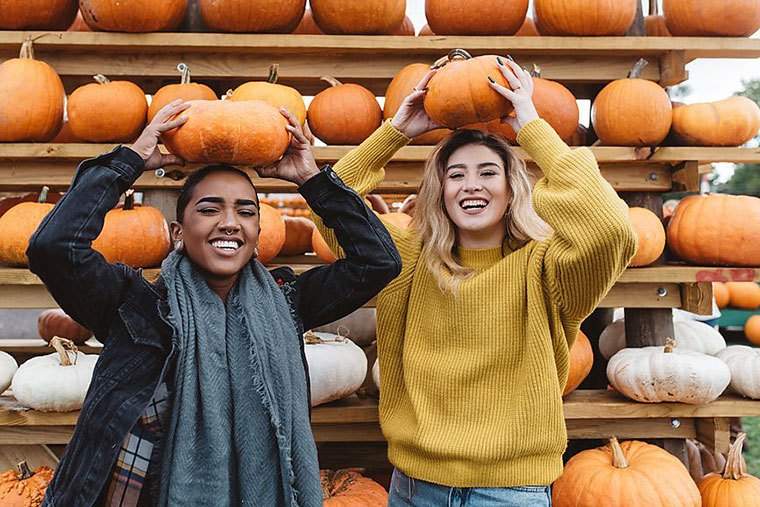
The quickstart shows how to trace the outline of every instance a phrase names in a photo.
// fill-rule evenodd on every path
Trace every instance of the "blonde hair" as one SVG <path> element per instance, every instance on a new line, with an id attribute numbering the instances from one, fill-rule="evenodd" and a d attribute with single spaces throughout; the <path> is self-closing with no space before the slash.
<path id="1" fill-rule="evenodd" d="M 511 240 L 523 243 L 533 240 L 539 241 L 548 238 L 552 233 L 552 228 L 538 216 L 532 205 L 532 186 L 525 163 L 517 157 L 505 139 L 476 130 L 458 130 L 439 144 L 426 163 L 423 178 L 415 206 L 413 225 L 420 234 L 422 241 L 422 254 L 426 260 L 427 266 L 444 292 L 456 293 L 461 282 L 472 276 L 475 270 L 460 264 L 455 254 L 456 242 L 456 227 L 447 214 L 443 197 L 443 185 L 449 159 L 454 152 L 464 146 L 473 144 L 482 145 L 496 152 L 503 161 L 508 184 L 512 194 L 507 213 L 507 235 Z"/>

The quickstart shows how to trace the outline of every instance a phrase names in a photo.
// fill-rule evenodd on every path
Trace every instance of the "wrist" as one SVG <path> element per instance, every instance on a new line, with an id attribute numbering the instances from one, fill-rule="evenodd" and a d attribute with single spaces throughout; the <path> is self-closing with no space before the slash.
<path id="1" fill-rule="evenodd" d="M 319 169 L 315 165 L 303 171 L 298 172 L 292 182 L 296 184 L 300 187 L 307 181 L 320 173 Z"/>

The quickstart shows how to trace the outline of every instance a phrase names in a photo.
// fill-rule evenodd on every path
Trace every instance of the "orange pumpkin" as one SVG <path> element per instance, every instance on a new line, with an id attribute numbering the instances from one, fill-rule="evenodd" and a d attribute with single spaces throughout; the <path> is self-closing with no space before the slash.
<path id="1" fill-rule="evenodd" d="M 676 457 L 657 446 L 637 441 L 619 442 L 613 436 L 608 446 L 582 451 L 571 458 L 565 466 L 563 474 L 553 485 L 552 498 L 555 507 L 640 507 L 701 507 L 700 494 L 687 469 Z"/>
<path id="2" fill-rule="evenodd" d="M 286 128 L 287 122 L 280 112 L 265 102 L 256 100 L 248 101 L 237 101 L 218 100 L 212 101 L 196 100 L 189 102 L 190 106 L 183 114 L 188 117 L 188 121 L 179 128 L 162 135 L 163 142 L 170 151 L 188 162 L 207 163 L 224 163 L 238 165 L 268 166 L 280 159 L 288 147 L 290 140 L 289 134 Z"/>
<path id="3" fill-rule="evenodd" d="M 292 33 L 296 34 L 313 35 L 324 35 L 324 32 L 319 28 L 314 20 L 311 9 L 307 8 L 302 19 L 299 24 Z"/>
<path id="4" fill-rule="evenodd" d="M 430 24 L 425 24 L 421 29 L 418 35 L 419 36 L 431 36 L 436 35 L 432 30 L 429 25 Z"/>
<path id="5" fill-rule="evenodd" d="M 402 36 L 413 36 L 416 34 L 416 30 L 412 21 L 407 15 L 401 24 L 394 30 L 389 33 L 389 35 Z"/>
<path id="6" fill-rule="evenodd" d="M 38 507 L 42 504 L 46 490 L 52 479 L 54 472 L 50 467 L 44 466 L 39 467 L 32 472 L 26 462 L 21 462 L 17 467 L 18 471 L 14 470 L 7 471 L 0 474 L 0 504 L 4 507 Z"/>
<path id="7" fill-rule="evenodd" d="M 68 121 L 64 121 L 62 126 L 60 130 L 56 136 L 49 143 L 81 143 L 82 141 L 75 136 L 72 131 L 70 125 Z"/>
<path id="8" fill-rule="evenodd" d="M 38 332 L 41 338 L 49 343 L 52 338 L 56 336 L 63 338 L 69 339 L 77 345 L 82 345 L 94 334 L 69 316 L 61 309 L 50 309 L 42 312 L 38 317 Z"/>
<path id="9" fill-rule="evenodd" d="M 694 195 L 681 200 L 670 220 L 667 231 L 667 242 L 672 252 L 682 259 L 700 265 L 739 266 L 760 266 L 760 198 L 748 196 L 737 196 L 722 194 Z"/>
<path id="10" fill-rule="evenodd" d="M 658 0 L 649 0 L 649 15 L 644 19 L 645 27 L 645 32 L 647 36 L 656 36 L 661 37 L 672 36 L 667 27 L 665 17 L 660 14 Z"/>
<path id="11" fill-rule="evenodd" d="M 71 25 L 67 29 L 67 31 L 84 32 L 89 32 L 93 30 L 88 26 L 83 17 L 81 11 L 77 10 L 77 14 L 74 20 Z"/>
<path id="12" fill-rule="evenodd" d="M 760 315 L 752 315 L 745 323 L 744 330 L 745 336 L 748 341 L 757 346 L 760 346 Z"/>
<path id="13" fill-rule="evenodd" d="M 638 237 L 638 246 L 636 254 L 629 264 L 632 267 L 637 267 L 650 265 L 658 259 L 664 251 L 666 239 L 666 233 L 661 221 L 657 215 L 648 209 L 637 207 L 629 208 L 629 218 Z"/>
<path id="14" fill-rule="evenodd" d="M 488 78 L 503 86 L 510 87 L 497 65 L 496 55 L 486 55 L 472 58 L 466 51 L 457 49 L 438 62 L 439 70 L 431 79 L 428 85 L 428 92 L 424 99 L 424 107 L 429 116 L 435 121 L 450 128 L 457 128 L 473 123 L 486 122 L 507 116 L 513 109 L 512 103 L 491 88 Z"/>
<path id="15" fill-rule="evenodd" d="M 41 192 L 31 192 L 33 193 L 28 193 L 18 196 L 11 196 L 0 199 L 0 216 L 4 215 L 9 210 L 18 204 L 25 202 L 40 202 Z M 57 203 L 63 195 L 60 193 L 52 193 L 47 191 L 45 186 L 42 191 L 47 193 L 42 199 L 45 202 L 53 204 Z"/>
<path id="16" fill-rule="evenodd" d="M 682 105 L 673 109 L 673 119 L 672 130 L 678 142 L 691 146 L 720 146 L 733 147 L 742 145 L 756 136 L 760 127 L 760 107 L 751 99 L 741 96 L 735 96 L 726 99 L 714 102 L 689 105 Z"/>
<path id="17" fill-rule="evenodd" d="M 184 17 L 187 5 L 187 0 L 132 0 L 128 2 L 108 0 L 80 0 L 80 10 L 85 21 L 93 30 L 100 31 L 143 33 L 176 30 Z"/>
<path id="18" fill-rule="evenodd" d="M 392 212 L 378 215 L 379 219 L 386 224 L 390 224 L 400 229 L 407 229 L 410 225 L 412 220 L 411 216 L 405 213 L 399 212 Z"/>
<path id="19" fill-rule="evenodd" d="M 534 0 L 534 19 L 539 32 L 543 35 L 576 36 L 623 36 L 635 21 L 638 0 Z"/>
<path id="20" fill-rule="evenodd" d="M 77 12 L 77 0 L 0 0 L 0 30 L 65 30 L 73 21 Z"/>
<path id="21" fill-rule="evenodd" d="M 760 286 L 753 282 L 726 282 L 726 287 L 729 292 L 729 307 L 750 310 L 754 310 L 760 307 Z"/>
<path id="22" fill-rule="evenodd" d="M 429 64 L 415 63 L 406 66 L 396 74 L 386 90 L 383 114 L 383 119 L 391 119 L 395 115 L 404 99 L 411 93 L 413 89 L 419 82 L 430 70 Z M 436 145 L 452 132 L 448 129 L 437 129 L 415 138 L 411 144 L 426 145 Z"/>
<path id="23" fill-rule="evenodd" d="M 760 500 L 760 479 L 749 474 L 742 453 L 743 445 L 747 435 L 741 432 L 730 447 L 724 473 L 708 473 L 699 483 L 699 489 L 702 499 L 702 507 L 740 507 L 757 505 Z"/>
<path id="24" fill-rule="evenodd" d="M 643 58 L 637 63 L 627 79 L 616 80 L 605 86 L 596 98 L 592 106 L 591 114 L 593 126 L 602 144 L 617 146 L 648 146 L 659 145 L 669 133 L 673 117 L 671 102 L 666 92 L 659 84 L 639 78 L 641 71 L 647 63 Z"/>
<path id="25" fill-rule="evenodd" d="M 316 24 L 327 34 L 348 35 L 356 34 L 375 35 L 391 33 L 402 24 L 405 16 L 406 0 L 363 0 L 359 2 L 342 0 L 311 0 L 310 4 Z"/>
<path id="26" fill-rule="evenodd" d="M 368 478 L 362 476 L 357 469 L 347 469 L 334 472 L 330 470 L 321 470 L 320 475 L 323 497 L 323 507 L 352 507 L 356 506 L 367 507 L 386 507 L 388 500 L 388 494 L 382 486 Z"/>
<path id="27" fill-rule="evenodd" d="M 525 21 L 515 35 L 516 36 L 540 36 L 534 21 L 531 17 L 526 17 Z"/>
<path id="28" fill-rule="evenodd" d="M 333 263 L 337 260 L 337 256 L 332 251 L 317 228 L 315 227 L 312 233 L 312 248 L 319 259 L 328 264 Z"/>
<path id="29" fill-rule="evenodd" d="M 296 28 L 304 15 L 306 0 L 199 0 L 200 12 L 205 24 L 214 31 L 246 33 L 290 33 Z"/>
<path id="30" fill-rule="evenodd" d="M 368 89 L 356 84 L 343 84 L 339 81 L 330 77 L 321 78 L 331 84 L 331 88 L 325 90 L 316 95 L 309 106 L 307 115 L 309 126 L 314 135 L 329 145 L 358 145 L 373 133 L 382 124 L 382 111 L 374 95 Z"/>
<path id="31" fill-rule="evenodd" d="M 145 127 L 148 105 L 144 92 L 136 84 L 126 81 L 109 81 L 104 75 L 94 75 L 95 83 L 80 86 L 71 94 L 67 103 L 68 122 L 75 137 L 88 142 L 116 142 L 125 143 L 134 141 Z"/>
<path id="32" fill-rule="evenodd" d="M 699 0 L 663 0 L 663 9 L 669 31 L 675 36 L 701 36 L 708 37 L 717 36 L 746 37 L 751 35 L 760 29 L 760 4 L 755 0 L 725 0 L 720 2 Z"/>
<path id="33" fill-rule="evenodd" d="M 268 103 L 278 110 L 282 107 L 284 107 L 298 118 L 301 124 L 305 122 L 307 112 L 303 97 L 296 89 L 288 86 L 277 84 L 278 78 L 279 64 L 272 64 L 269 68 L 269 75 L 266 82 L 248 82 L 241 85 L 228 96 L 228 100 L 236 101 L 255 100 L 260 100 Z"/>
<path id="34" fill-rule="evenodd" d="M 266 264 L 276 257 L 280 252 L 286 240 L 286 225 L 280 212 L 271 206 L 262 203 L 260 206 L 260 230 L 257 247 L 258 253 L 257 259 L 262 263 Z"/>
<path id="35" fill-rule="evenodd" d="M 54 205 L 46 202 L 49 187 L 43 187 L 37 202 L 23 202 L 13 207 L 0 217 L 0 228 L 3 232 L 0 236 L 0 264 L 22 267 L 28 266 L 28 261 L 26 253 L 31 237 L 47 214 L 53 209 Z"/>
<path id="36" fill-rule="evenodd" d="M 721 282 L 713 282 L 712 285 L 713 289 L 713 293 L 717 306 L 721 309 L 727 307 L 729 303 L 730 299 L 730 294 L 729 290 L 725 284 Z"/>
<path id="37" fill-rule="evenodd" d="M 177 99 L 181 99 L 185 101 L 196 100 L 217 100 L 217 95 L 211 88 L 203 84 L 195 83 L 191 83 L 190 69 L 186 64 L 182 63 L 177 65 L 177 69 L 181 74 L 181 79 L 180 84 L 172 84 L 164 86 L 158 90 L 152 99 L 147 115 L 147 121 L 150 122 L 154 117 L 163 107 Z"/>
<path id="38" fill-rule="evenodd" d="M 286 229 L 285 243 L 283 245 L 280 253 L 285 256 L 301 255 L 312 250 L 312 236 L 315 225 L 310 219 L 303 217 L 294 217 L 284 216 L 284 221 Z"/>
<path id="39" fill-rule="evenodd" d="M 26 37 L 22 45 L 19 58 L 7 60 L 0 65 L 0 138 L 0 142 L 48 142 L 59 132 L 63 121 L 64 93 L 63 83 L 55 70 L 46 63 L 34 60 L 33 43 L 30 37 Z"/>
<path id="40" fill-rule="evenodd" d="M 511 0 L 507 2 L 503 0 L 425 0 L 425 11 L 427 20 L 431 29 L 438 35 L 515 35 L 525 21 L 528 8 L 528 0 Z"/>
<path id="41" fill-rule="evenodd" d="M 576 338 L 570 350 L 570 364 L 567 382 L 563 391 L 563 397 L 576 390 L 589 374 L 593 366 L 593 350 L 590 342 L 588 338 L 583 332 L 579 330 Z"/>

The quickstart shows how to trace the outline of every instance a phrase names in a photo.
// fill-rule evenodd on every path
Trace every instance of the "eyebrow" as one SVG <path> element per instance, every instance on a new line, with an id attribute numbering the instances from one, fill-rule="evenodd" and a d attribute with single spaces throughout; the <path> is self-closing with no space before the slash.
<path id="1" fill-rule="evenodd" d="M 220 197 L 203 197 L 194 204 L 197 205 L 203 203 L 211 203 L 222 204 L 226 201 Z M 255 201 L 247 199 L 238 199 L 234 202 L 236 206 L 250 206 L 252 205 L 258 207 L 258 205 Z"/>
<path id="2" fill-rule="evenodd" d="M 494 162 L 485 162 L 478 164 L 477 168 L 482 168 L 486 167 L 495 166 L 501 169 L 501 167 L 498 163 Z M 467 165 L 465 164 L 456 164 L 448 166 L 446 170 L 459 169 L 463 169 L 467 167 Z"/>

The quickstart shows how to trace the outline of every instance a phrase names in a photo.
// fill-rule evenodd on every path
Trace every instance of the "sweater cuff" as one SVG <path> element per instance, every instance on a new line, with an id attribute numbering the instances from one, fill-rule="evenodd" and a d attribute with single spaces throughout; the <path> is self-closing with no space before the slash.
<path id="1" fill-rule="evenodd" d="M 542 170 L 546 174 L 550 172 L 559 158 L 571 150 L 548 123 L 542 119 L 537 119 L 530 122 L 521 129 L 518 135 L 517 140 L 520 146 L 524 148 Z"/>

